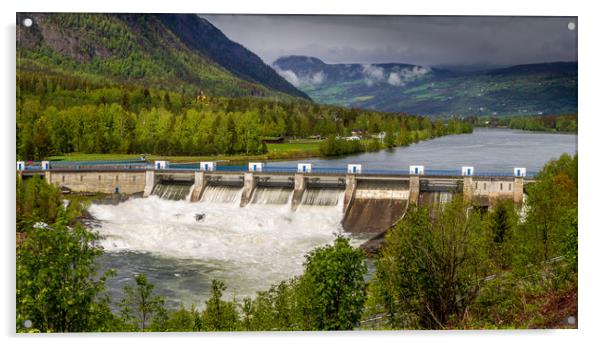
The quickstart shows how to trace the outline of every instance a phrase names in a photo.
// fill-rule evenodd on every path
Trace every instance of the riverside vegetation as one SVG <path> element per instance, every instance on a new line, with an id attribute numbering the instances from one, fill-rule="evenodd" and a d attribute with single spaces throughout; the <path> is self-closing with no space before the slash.
<path id="1" fill-rule="evenodd" d="M 578 116 L 575 114 L 569 114 L 565 115 L 529 116 L 503 117 L 505 118 L 492 117 L 483 117 L 470 119 L 476 126 L 495 127 L 508 127 L 506 128 L 534 131 L 554 132 L 573 133 L 577 133 L 578 127 Z"/>
<path id="2" fill-rule="evenodd" d="M 490 213 L 467 204 L 459 197 L 447 204 L 427 208 L 411 205 L 403 219 L 387 234 L 383 249 L 377 258 L 375 275 L 366 281 L 366 265 L 361 250 L 353 248 L 344 237 L 338 237 L 333 244 L 317 248 L 306 255 L 303 274 L 258 293 L 254 298 L 227 300 L 222 298 L 228 283 L 212 281 L 212 294 L 201 309 L 191 306 L 170 311 L 164 307 L 163 298 L 153 293 L 153 284 L 143 275 L 134 276 L 132 284 L 124 287 L 124 299 L 113 303 L 105 290 L 105 281 L 111 279 L 112 272 L 97 273 L 95 258 L 103 251 L 95 243 L 98 235 L 76 220 L 80 207 L 63 205 L 58 191 L 40 179 L 17 180 L 17 227 L 24 235 L 17 246 L 17 271 L 16 328 L 18 332 L 165 331 L 335 330 L 362 329 L 465 329 L 488 328 L 546 328 L 575 327 L 576 316 L 578 227 L 577 210 L 577 156 L 565 155 L 549 162 L 526 189 L 528 199 L 522 208 L 504 200 L 496 205 Z"/>
<path id="3" fill-rule="evenodd" d="M 55 155 L 74 153 L 99 154 L 153 154 L 163 156 L 235 156 L 239 159 L 269 153 L 265 138 L 283 138 L 334 137 L 332 141 L 321 146 L 319 152 L 309 147 L 313 154 L 327 156 L 404 145 L 444 135 L 472 132 L 472 124 L 452 118 L 445 122 L 425 117 L 321 105 L 302 100 L 277 100 L 253 97 L 206 97 L 201 90 L 176 92 L 125 84 L 119 84 L 58 73 L 34 73 L 21 70 L 17 76 L 17 158 L 25 160 L 40 160 Z M 360 132 L 367 138 L 386 132 L 384 140 L 345 141 L 336 137 L 350 136 L 354 130 Z M 279 151 L 275 143 L 270 158 L 289 157 L 288 151 Z"/>

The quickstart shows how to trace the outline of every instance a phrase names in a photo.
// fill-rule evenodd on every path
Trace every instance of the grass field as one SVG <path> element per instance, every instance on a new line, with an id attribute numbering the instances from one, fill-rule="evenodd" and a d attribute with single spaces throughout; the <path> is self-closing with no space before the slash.
<path id="1" fill-rule="evenodd" d="M 277 144 L 268 144 L 268 153 L 296 152 L 319 151 L 320 141 L 314 140 L 292 140 L 287 143 Z"/>
<path id="2" fill-rule="evenodd" d="M 238 161 L 261 160 L 278 160 L 315 157 L 320 156 L 319 147 L 320 140 L 292 140 L 288 142 L 280 144 L 267 144 L 268 150 L 268 154 L 256 155 L 227 155 L 205 156 L 172 156 L 150 155 L 146 157 L 149 160 L 155 160 L 164 159 L 173 162 L 213 161 Z M 71 154 L 52 156 L 48 159 L 60 161 L 102 161 L 125 160 L 136 160 L 140 158 L 140 154 L 99 154 L 77 153 L 69 153 Z"/>

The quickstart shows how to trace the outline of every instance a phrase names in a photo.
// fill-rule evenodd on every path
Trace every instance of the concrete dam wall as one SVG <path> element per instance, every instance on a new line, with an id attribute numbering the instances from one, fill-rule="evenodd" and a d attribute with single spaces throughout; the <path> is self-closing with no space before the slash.
<path id="1" fill-rule="evenodd" d="M 87 192 L 141 194 L 145 197 L 154 196 L 165 199 L 195 202 L 230 203 L 244 207 L 250 204 L 272 205 L 282 207 L 288 205 L 292 211 L 307 207 L 322 207 L 339 208 L 343 213 L 342 225 L 346 232 L 356 233 L 381 234 L 401 219 L 410 203 L 422 205 L 441 204 L 450 201 L 454 194 L 461 194 L 477 205 L 486 207 L 501 199 L 512 199 L 518 203 L 522 202 L 524 179 L 520 177 L 436 177 L 416 175 L 381 175 L 296 173 L 226 172 L 159 170 L 108 170 L 104 171 L 62 170 L 45 171 L 41 173 L 49 183 L 67 188 L 75 192 Z"/>
<path id="2" fill-rule="evenodd" d="M 409 180 L 358 180 L 355 191 L 345 212 L 342 224 L 345 230 L 352 233 L 379 233 L 390 228 L 402 217 L 408 205 L 410 193 L 409 188 Z"/>

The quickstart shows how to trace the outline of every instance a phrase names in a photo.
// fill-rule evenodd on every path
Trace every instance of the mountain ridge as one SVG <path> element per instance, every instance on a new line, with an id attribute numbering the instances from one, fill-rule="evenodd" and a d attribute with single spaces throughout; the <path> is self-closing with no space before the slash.
<path id="1" fill-rule="evenodd" d="M 308 56 L 294 55 L 277 58 L 272 64 L 276 71 L 291 83 L 307 93 L 317 102 L 385 111 L 398 111 L 435 116 L 447 116 L 512 115 L 573 113 L 577 111 L 577 62 L 558 62 L 525 64 L 479 71 L 459 71 L 404 63 L 346 64 L 328 64 L 317 58 Z"/>
<path id="2" fill-rule="evenodd" d="M 164 23 L 170 19 L 157 14 L 97 13 L 17 13 L 17 70 L 22 71 L 31 70 L 36 73 L 49 73 L 58 72 L 86 79 L 111 81 L 121 84 L 132 84 L 172 90 L 186 90 L 192 93 L 202 92 L 208 95 L 233 97 L 244 96 L 254 96 L 278 98 L 310 98 L 299 91 L 274 72 L 250 51 L 227 38 L 218 30 L 193 46 L 190 41 L 195 34 L 192 29 L 174 30 Z M 238 47 L 238 54 L 231 57 L 233 65 L 242 66 L 236 69 L 221 63 L 199 49 L 203 42 L 211 41 L 212 34 L 223 45 Z M 181 16 L 189 20 L 198 19 L 199 25 L 203 24 L 202 19 L 194 15 L 171 15 L 173 19 Z M 30 18 L 34 21 L 32 27 L 25 27 L 22 23 L 23 18 Z M 252 58 L 245 63 L 236 62 L 246 57 Z M 268 77 L 262 78 L 249 78 L 257 74 Z"/>

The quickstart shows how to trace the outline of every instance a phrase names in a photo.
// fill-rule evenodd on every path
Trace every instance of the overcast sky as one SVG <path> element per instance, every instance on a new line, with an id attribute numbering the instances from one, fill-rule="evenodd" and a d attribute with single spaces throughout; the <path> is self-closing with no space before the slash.
<path id="1" fill-rule="evenodd" d="M 291 55 L 305 55 L 317 57 L 328 63 L 372 63 L 399 62 L 430 66 L 437 65 L 511 65 L 528 63 L 577 60 L 577 29 L 568 30 L 569 22 L 577 23 L 577 18 L 571 17 L 448 17 L 416 16 L 314 16 L 258 15 L 201 15 L 221 30 L 231 39 L 243 45 L 257 54 L 269 65 L 280 56 Z"/>

